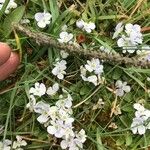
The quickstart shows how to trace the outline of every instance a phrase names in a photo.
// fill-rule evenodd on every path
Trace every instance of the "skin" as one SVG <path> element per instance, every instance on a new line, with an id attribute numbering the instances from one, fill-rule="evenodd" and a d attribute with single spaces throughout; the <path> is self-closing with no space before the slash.
<path id="1" fill-rule="evenodd" d="M 11 52 L 11 48 L 5 43 L 0 43 L 0 81 L 2 81 L 6 79 L 10 76 L 10 74 L 14 73 L 17 69 L 19 65 L 19 55 L 17 53 L 13 52 Z"/>

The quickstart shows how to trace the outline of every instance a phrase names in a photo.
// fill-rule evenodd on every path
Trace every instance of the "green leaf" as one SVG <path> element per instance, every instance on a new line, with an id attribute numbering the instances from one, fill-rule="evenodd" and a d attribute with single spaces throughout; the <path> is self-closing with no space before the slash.
<path id="1" fill-rule="evenodd" d="M 55 0 L 49 0 L 50 8 L 51 13 L 53 17 L 52 18 L 52 19 L 53 24 L 58 17 L 59 15 L 59 9 L 57 3 L 57 1 Z"/>
<path id="2" fill-rule="evenodd" d="M 102 143 L 100 133 L 99 128 L 97 128 L 96 138 L 97 142 L 97 150 L 105 150 Z"/>
<path id="3" fill-rule="evenodd" d="M 119 146 L 123 145 L 125 141 L 124 142 L 124 138 L 120 138 L 116 141 L 116 145 Z"/>
<path id="4" fill-rule="evenodd" d="M 145 88 L 144 83 L 143 83 L 137 78 L 128 71 L 126 70 L 124 70 L 125 73 L 134 80 L 145 90 Z"/>
<path id="5" fill-rule="evenodd" d="M 121 79 L 119 78 L 121 77 L 123 72 L 122 69 L 118 68 L 114 68 L 116 69 L 111 73 L 113 73 L 112 78 L 115 80 Z"/>
<path id="6" fill-rule="evenodd" d="M 133 107 L 130 103 L 126 103 L 124 106 L 123 105 L 121 109 L 124 111 L 129 112 L 133 112 Z"/>
<path id="7" fill-rule="evenodd" d="M 132 141 L 132 137 L 131 134 L 127 134 L 126 137 L 126 144 L 127 146 L 131 145 Z"/>
<path id="8" fill-rule="evenodd" d="M 11 13 L 6 17 L 3 24 L 4 36 L 7 36 L 5 37 L 9 36 L 9 35 L 12 31 L 13 30 L 12 25 L 12 23 L 19 23 L 19 22 L 22 18 L 25 10 L 25 6 L 21 6 L 17 8 Z"/>
<path id="9" fill-rule="evenodd" d="M 83 86 L 80 91 L 80 95 L 87 95 L 85 94 L 89 93 L 90 89 L 88 86 Z"/>
<path id="10" fill-rule="evenodd" d="M 31 0 L 32 2 L 40 6 L 41 6 L 41 0 Z"/>

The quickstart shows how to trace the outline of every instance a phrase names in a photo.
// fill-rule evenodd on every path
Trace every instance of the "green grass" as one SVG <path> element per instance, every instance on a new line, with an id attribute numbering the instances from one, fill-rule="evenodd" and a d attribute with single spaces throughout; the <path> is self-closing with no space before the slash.
<path id="1" fill-rule="evenodd" d="M 19 22 L 23 15 L 31 20 L 27 27 L 54 37 L 58 37 L 62 26 L 66 24 L 68 25 L 68 31 L 72 33 L 76 36 L 83 32 L 87 40 L 81 45 L 85 48 L 90 48 L 94 42 L 97 47 L 102 45 L 108 48 L 116 46 L 116 40 L 112 40 L 112 36 L 115 27 L 118 22 L 122 21 L 126 23 L 136 23 L 144 27 L 150 26 L 150 2 L 145 0 L 140 5 L 132 15 L 132 13 L 138 2 L 141 2 L 137 0 L 76 0 L 60 0 L 58 8 L 56 0 L 31 0 L 27 3 L 17 0 L 19 8 L 19 12 L 21 8 L 22 14 L 18 14 L 17 10 L 9 15 L 5 15 L 3 10 L 0 14 L 0 36 L 1 40 L 10 44 L 12 48 L 17 50 L 22 56 L 22 62 L 17 72 L 12 77 L 0 83 L 0 125 L 4 125 L 4 130 L 0 135 L 0 139 L 15 139 L 15 135 L 21 135 L 27 138 L 28 145 L 24 149 L 47 150 L 59 150 L 59 140 L 54 139 L 53 136 L 47 134 L 46 129 L 36 121 L 37 115 L 34 113 L 30 113 L 26 108 L 26 104 L 28 103 L 29 89 L 36 82 L 43 82 L 48 85 L 58 82 L 60 86 L 65 88 L 69 91 L 73 98 L 73 108 L 75 120 L 74 127 L 79 130 L 82 128 L 86 131 L 87 136 L 87 140 L 84 144 L 84 149 L 89 150 L 142 150 L 150 148 L 150 132 L 148 131 L 143 135 L 133 135 L 130 128 L 134 114 L 133 104 L 141 100 L 143 100 L 145 107 L 150 109 L 150 96 L 145 89 L 149 89 L 150 83 L 146 80 L 150 72 L 149 68 L 144 69 L 132 66 L 131 67 L 123 65 L 113 65 L 110 63 L 104 63 L 104 75 L 106 79 L 106 83 L 96 87 L 89 83 L 82 81 L 79 70 L 80 66 L 86 63 L 87 57 L 78 55 L 71 54 L 67 59 L 67 74 L 64 81 L 62 81 L 53 76 L 51 72 L 55 59 L 60 56 L 56 48 L 45 46 L 40 46 L 33 40 L 16 31 L 16 34 L 19 38 L 19 47 L 9 22 Z M 117 103 L 121 109 L 121 115 L 119 115 L 110 117 L 112 104 L 115 99 L 115 95 L 107 89 L 109 88 L 114 89 L 114 83 L 119 79 L 129 82 L 128 83 L 131 87 L 131 92 L 120 98 L 118 98 Z M 34 19 L 34 15 L 36 12 L 43 11 L 43 8 L 47 9 L 53 16 L 50 26 L 42 30 L 38 28 Z M 76 20 L 81 18 L 87 21 L 92 21 L 96 23 L 96 30 L 90 34 L 87 34 L 76 28 L 75 24 Z M 102 98 L 105 103 L 102 109 L 92 110 L 94 104 L 96 104 L 99 98 Z M 150 36 L 149 31 L 143 33 L 146 44 L 150 44 L 149 40 Z M 112 121 L 119 127 L 116 129 L 111 129 L 108 127 Z M 44 99 L 50 103 L 55 103 L 56 99 Z"/>

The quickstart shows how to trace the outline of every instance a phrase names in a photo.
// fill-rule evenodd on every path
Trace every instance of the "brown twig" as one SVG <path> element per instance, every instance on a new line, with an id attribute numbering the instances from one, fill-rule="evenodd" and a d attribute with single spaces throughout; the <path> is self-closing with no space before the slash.
<path id="1" fill-rule="evenodd" d="M 143 27 L 141 30 L 141 32 L 143 32 L 150 31 L 150 27 Z"/>
<path id="2" fill-rule="evenodd" d="M 130 58 L 128 57 L 123 57 L 122 55 L 118 54 L 109 54 L 102 52 L 98 49 L 99 50 L 95 50 L 85 49 L 81 47 L 77 47 L 73 45 L 63 44 L 59 43 L 57 40 L 52 37 L 51 37 L 39 32 L 34 32 L 29 29 L 28 28 L 18 24 L 13 24 L 14 29 L 22 33 L 30 38 L 34 40 L 40 45 L 44 45 L 51 46 L 57 48 L 57 50 L 64 50 L 72 54 L 74 54 L 78 53 L 80 55 L 84 55 L 101 59 L 102 60 L 109 62 L 112 64 L 116 63 L 119 64 L 124 64 L 132 66 L 139 66 L 147 68 L 145 67 L 150 67 L 150 62 L 142 60 L 139 60 L 135 57 Z"/>
<path id="3" fill-rule="evenodd" d="M 30 141 L 41 143 L 50 144 L 50 142 L 37 139 L 34 139 L 23 136 L 20 137 L 25 140 Z"/>
<path id="4" fill-rule="evenodd" d="M 138 0 L 137 3 L 137 4 L 131 13 L 129 17 L 130 19 L 136 11 L 141 5 L 143 1 L 146 1 L 144 0 Z"/>

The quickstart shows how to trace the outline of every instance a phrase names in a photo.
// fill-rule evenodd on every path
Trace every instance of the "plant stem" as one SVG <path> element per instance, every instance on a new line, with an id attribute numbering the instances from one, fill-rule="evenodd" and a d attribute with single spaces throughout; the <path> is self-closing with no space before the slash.
<path id="1" fill-rule="evenodd" d="M 58 42 L 56 38 L 51 37 L 39 32 L 34 32 L 29 29 L 28 28 L 23 26 L 19 24 L 13 24 L 14 29 L 22 33 L 32 39 L 37 43 L 37 44 L 46 46 L 45 45 L 54 47 L 58 49 L 59 50 L 63 50 L 67 51 L 67 52 L 72 54 L 77 53 L 80 55 L 86 55 L 86 56 L 98 58 L 102 60 L 111 64 L 123 64 L 131 66 L 135 66 L 139 67 L 140 66 L 144 68 L 150 67 L 150 62 L 143 60 L 138 60 L 137 57 L 133 57 L 129 58 L 130 57 L 125 57 L 117 53 L 113 54 L 109 54 L 104 52 L 101 52 L 98 48 L 97 50 L 89 49 L 85 49 L 80 46 L 78 47 L 74 45 L 64 44 Z"/>

